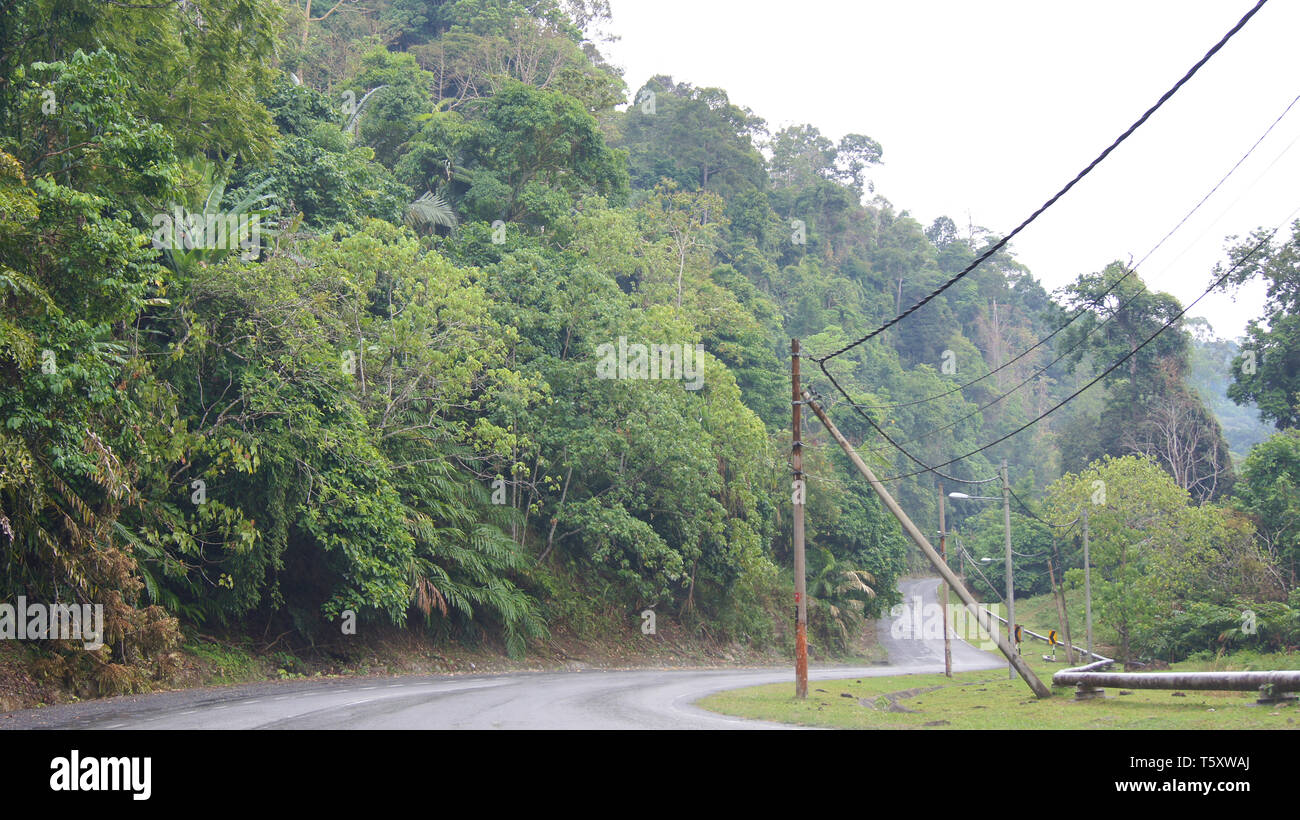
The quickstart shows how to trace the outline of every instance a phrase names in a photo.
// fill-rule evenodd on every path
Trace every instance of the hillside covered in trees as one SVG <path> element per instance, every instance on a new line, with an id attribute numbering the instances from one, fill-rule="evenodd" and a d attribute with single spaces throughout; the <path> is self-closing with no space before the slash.
<path id="1" fill-rule="evenodd" d="M 615 607 L 633 630 L 647 608 L 721 642 L 780 647 L 791 620 L 789 339 L 815 354 L 838 348 L 924 297 L 997 238 L 944 217 L 923 226 L 873 187 L 872 173 L 889 149 L 863 133 L 830 138 L 810 124 L 776 130 L 724 91 L 660 75 L 633 89 L 583 32 L 608 12 L 598 0 L 195 0 L 135 4 L 79 0 L 13 0 L 0 24 L 0 598 L 104 603 L 107 646 L 91 653 L 52 641 L 38 648 L 108 692 L 138 689 L 169 674 L 166 659 L 188 629 L 281 635 L 305 645 L 354 621 L 402 626 L 437 640 L 493 638 L 517 655 L 587 609 Z M 1094 516 L 1102 585 L 1116 635 L 1153 654 L 1192 603 L 1230 610 L 1242 601 L 1273 603 L 1282 642 L 1295 617 L 1300 469 L 1296 242 L 1278 240 L 1236 275 L 1270 279 L 1270 311 L 1242 345 L 1195 340 L 1179 321 L 1104 381 L 1015 437 L 948 468 L 962 478 L 992 476 L 1005 458 L 1016 493 L 1050 521 L 1074 518 L 1100 475 L 1117 504 Z M 1118 261 L 1051 294 L 1005 249 L 897 327 L 827 365 L 857 404 L 922 463 L 940 463 L 1013 432 L 1073 393 L 1182 310 Z M 895 523 L 817 429 L 805 450 L 812 638 L 818 652 L 839 652 L 859 625 L 897 603 L 896 580 L 917 565 Z M 888 444 L 809 366 L 807 377 L 867 459 L 886 476 L 917 472 L 917 464 Z M 951 506 L 948 519 L 977 555 L 994 555 L 1001 536 L 993 509 Z M 937 479 L 922 470 L 889 485 L 914 520 L 937 523 Z M 1052 540 L 1049 529 L 1019 509 L 1015 526 L 1027 555 Z M 1247 453 L 1254 407 L 1280 431 Z M 651 344 L 670 352 L 649 371 L 637 367 Z M 1031 562 L 1021 576 L 1029 593 L 1046 583 Z M 1221 421 L 1222 394 L 1248 406 Z M 1064 565 L 1079 567 L 1077 540 L 1067 540 Z"/>

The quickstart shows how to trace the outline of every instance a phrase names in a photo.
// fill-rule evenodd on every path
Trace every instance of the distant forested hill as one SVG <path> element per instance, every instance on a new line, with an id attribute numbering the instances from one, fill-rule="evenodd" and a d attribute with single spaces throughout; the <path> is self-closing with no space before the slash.
<path id="1" fill-rule="evenodd" d="M 1273 426 L 1261 420 L 1255 404 L 1238 405 L 1228 398 L 1227 390 L 1232 381 L 1234 362 L 1240 355 L 1240 347 L 1235 341 L 1216 339 L 1205 340 L 1197 339 L 1193 341 L 1189 382 L 1215 414 L 1223 428 L 1223 434 L 1233 455 L 1234 462 L 1240 462 L 1254 446 L 1268 438 L 1274 431 Z"/>

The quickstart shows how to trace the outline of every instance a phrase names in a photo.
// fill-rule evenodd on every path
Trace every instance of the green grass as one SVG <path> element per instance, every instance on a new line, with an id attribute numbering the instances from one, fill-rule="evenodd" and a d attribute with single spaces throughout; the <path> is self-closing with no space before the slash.
<path id="1" fill-rule="evenodd" d="M 941 674 L 911 675 L 809 682 L 809 697 L 802 702 L 793 697 L 793 682 L 732 690 L 707 697 L 697 703 L 704 708 L 729 715 L 816 727 L 860 729 L 910 729 L 933 728 L 978 729 L 1300 729 L 1300 706 L 1255 706 L 1255 692 L 1185 692 L 1182 698 L 1167 690 L 1138 690 L 1122 697 L 1117 689 L 1107 689 L 1105 700 L 1073 701 L 1073 687 L 1053 687 L 1053 698 L 1038 700 L 1021 680 L 1009 681 L 1005 667 L 999 670 L 959 673 L 950 680 Z M 1052 673 L 1066 667 L 1026 655 L 1031 667 L 1049 686 Z M 1300 658 L 1291 656 L 1290 662 L 1273 668 L 1295 667 Z M 889 711 L 891 706 L 912 711 Z M 1177 664 L 1176 669 L 1197 667 Z"/>

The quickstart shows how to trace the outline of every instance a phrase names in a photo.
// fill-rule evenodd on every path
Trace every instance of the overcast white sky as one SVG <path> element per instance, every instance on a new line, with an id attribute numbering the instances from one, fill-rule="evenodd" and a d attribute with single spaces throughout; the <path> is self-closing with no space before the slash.
<path id="1" fill-rule="evenodd" d="M 1123 131 L 1254 5 L 1253 0 L 1093 0 L 1087 4 L 1017 0 L 691 0 L 612 0 L 611 33 L 621 38 L 603 49 L 623 69 L 631 93 L 653 74 L 726 89 L 732 100 L 765 118 L 773 132 L 788 124 L 811 123 L 833 140 L 849 132 L 865 133 L 883 144 L 885 164 L 874 172 L 876 191 L 926 225 L 941 214 L 1003 234 L 1018 224 Z M 1221 178 L 1300 92 L 1300 1 L 1272 0 L 1186 86 L 1086 179 L 1012 242 L 1014 253 L 1049 290 L 1116 259 L 1141 259 Z M 1300 206 L 1300 144 L 1299 103 L 1215 196 L 1138 271 L 1148 285 L 1190 302 L 1206 288 L 1227 236 L 1281 223 Z M 1263 287 L 1253 287 L 1234 300 L 1216 293 L 1190 312 L 1208 318 L 1219 336 L 1236 337 L 1261 310 Z"/>

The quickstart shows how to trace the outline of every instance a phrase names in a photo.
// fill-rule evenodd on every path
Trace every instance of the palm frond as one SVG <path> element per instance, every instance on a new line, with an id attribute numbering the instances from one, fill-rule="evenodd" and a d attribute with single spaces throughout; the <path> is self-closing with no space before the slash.
<path id="1" fill-rule="evenodd" d="M 407 220 L 413 226 L 437 226 L 449 228 L 455 228 L 458 222 L 454 208 L 443 196 L 427 191 L 421 197 L 408 205 L 407 212 Z"/>

